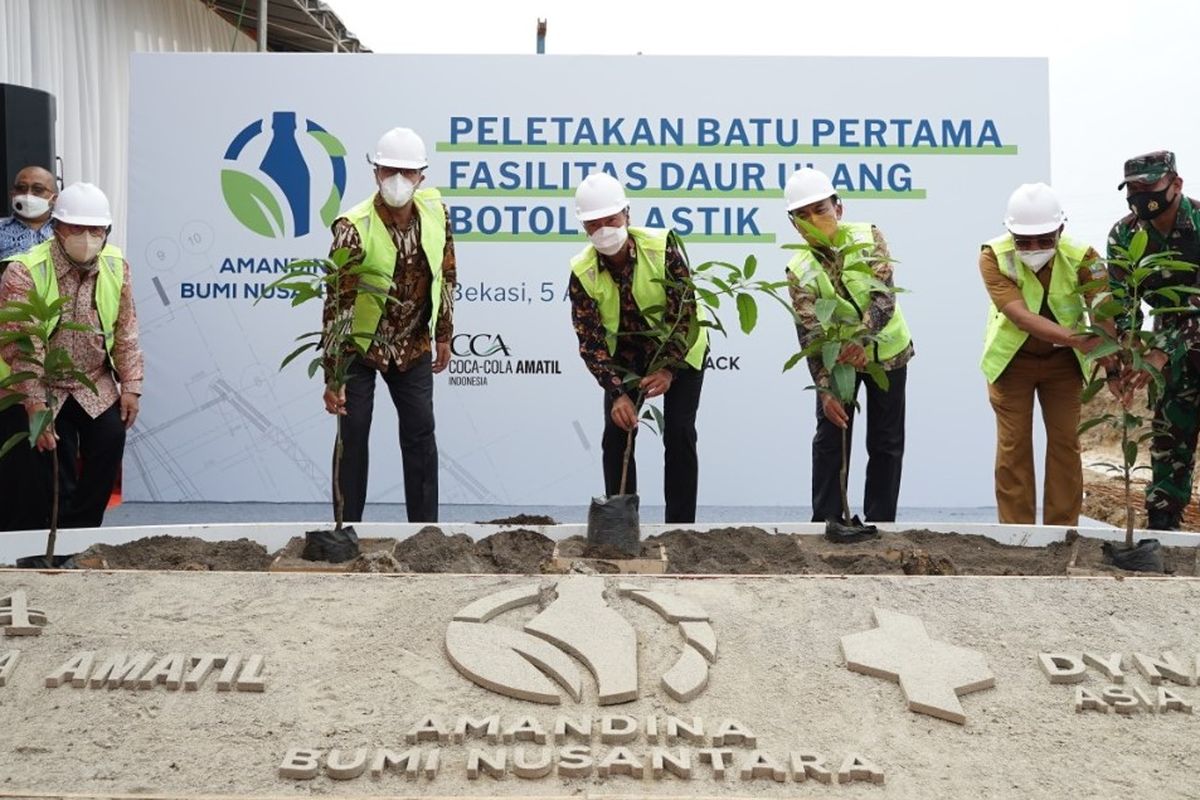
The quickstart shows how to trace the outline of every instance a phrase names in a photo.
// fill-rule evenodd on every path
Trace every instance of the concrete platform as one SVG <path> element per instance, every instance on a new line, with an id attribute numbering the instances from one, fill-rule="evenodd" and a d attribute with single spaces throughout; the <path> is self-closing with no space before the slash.
<path id="1" fill-rule="evenodd" d="M 342 575 L 118 572 L 38 573 L 0 570 L 0 618 L 26 615 L 39 636 L 0 636 L 0 796 L 272 797 L 295 796 L 747 797 L 956 798 L 1193 797 L 1200 764 L 1197 731 L 1200 580 L 1176 578 L 774 577 Z M 538 676 L 550 677 L 532 700 L 521 692 Z M 613 686 L 635 687 L 601 698 L 597 675 Z M 634 637 L 636 649 L 604 645 Z"/>

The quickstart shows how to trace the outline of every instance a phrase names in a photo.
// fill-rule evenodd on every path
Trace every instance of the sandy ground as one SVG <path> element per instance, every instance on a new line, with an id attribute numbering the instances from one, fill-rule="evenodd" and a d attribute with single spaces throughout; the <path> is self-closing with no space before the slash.
<path id="1" fill-rule="evenodd" d="M 40 574 L 0 571 L 0 598 L 19 588 L 51 618 L 41 637 L 0 640 L 0 648 L 23 651 L 7 686 L 0 689 L 0 797 L 33 790 L 108 794 L 369 795 L 810 796 L 924 798 L 1194 797 L 1200 750 L 1194 746 L 1198 717 L 1182 714 L 1075 714 L 1073 686 L 1051 685 L 1034 660 L 1039 651 L 1123 653 L 1171 651 L 1190 660 L 1200 651 L 1195 609 L 1200 603 L 1200 580 L 1159 580 L 879 577 L 637 578 L 637 584 L 678 594 L 708 610 L 720 645 L 707 690 L 691 703 L 676 703 L 656 683 L 682 650 L 680 633 L 648 609 L 621 597 L 608 600 L 638 631 L 641 696 L 633 702 L 599 709 L 589 680 L 582 703 L 555 707 L 519 702 L 486 691 L 458 675 L 442 652 L 446 626 L 457 609 L 495 590 L 571 577 L 331 576 L 178 572 Z M 403 736 L 427 713 L 451 723 L 458 715 L 499 713 L 506 724 L 527 714 L 550 728 L 557 713 L 700 716 L 709 732 L 720 720 L 735 719 L 758 735 L 758 748 L 781 760 L 792 749 L 818 750 L 834 763 L 854 751 L 882 767 L 887 784 L 838 786 L 713 779 L 709 766 L 698 766 L 693 780 L 610 778 L 465 779 L 466 747 L 444 745 L 437 778 L 406 781 L 399 773 L 338 783 L 323 775 L 303 785 L 277 776 L 277 767 L 289 747 L 404 749 Z M 839 648 L 840 636 L 873 628 L 873 606 L 923 617 L 932 637 L 983 652 L 997 686 L 961 698 L 968 724 L 961 726 L 907 711 L 898 685 L 846 670 Z M 265 654 L 265 693 L 216 692 L 211 681 L 197 691 L 43 688 L 43 677 L 81 650 Z M 518 627 L 534 610 L 512 610 L 490 623 Z M 1099 692 L 1110 682 L 1091 670 L 1083 686 Z M 1200 688 L 1176 687 L 1189 702 L 1200 702 Z M 1127 685 L 1153 691 L 1144 679 L 1133 673 Z M 629 746 L 644 757 L 651 746 L 640 738 Z M 596 755 L 609 749 L 593 740 Z"/>

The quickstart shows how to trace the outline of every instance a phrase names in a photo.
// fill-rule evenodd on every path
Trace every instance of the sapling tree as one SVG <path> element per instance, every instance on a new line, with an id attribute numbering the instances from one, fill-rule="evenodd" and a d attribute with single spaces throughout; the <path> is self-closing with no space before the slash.
<path id="1" fill-rule="evenodd" d="M 52 387 L 75 382 L 96 393 L 96 386 L 85 373 L 78 369 L 66 348 L 53 343 L 52 337 L 59 329 L 100 334 L 98 330 L 81 323 L 61 321 L 63 309 L 73 298 L 65 296 L 49 298 L 49 286 L 40 287 L 35 283 L 23 300 L 9 299 L 0 310 L 0 345 L 16 345 L 16 352 L 10 374 L 0 380 L 0 387 L 8 392 L 0 401 L 0 410 L 31 399 L 39 400 L 44 406 L 30 417 L 29 432 L 12 435 L 0 448 L 0 458 L 17 446 L 35 447 L 42 434 L 54 435 L 54 422 L 58 408 L 58 399 Z M 59 456 L 57 447 L 51 447 L 51 500 L 45 562 L 46 567 L 53 567 L 58 527 L 60 496 Z M 34 394 L 28 396 L 17 390 L 20 384 L 32 384 Z"/>
<path id="2" fill-rule="evenodd" d="M 1078 287 L 1090 317 L 1085 332 L 1102 340 L 1089 354 L 1094 363 L 1081 399 L 1086 405 L 1109 381 L 1099 375 L 1102 361 L 1116 361 L 1120 367 L 1109 372 L 1122 376 L 1115 385 L 1122 402 L 1118 413 L 1104 413 L 1082 421 L 1078 430 L 1082 433 L 1097 426 L 1107 426 L 1121 435 L 1121 462 L 1096 464 L 1121 477 L 1124 488 L 1126 549 L 1134 547 L 1135 511 L 1132 480 L 1135 472 L 1150 468 L 1137 465 L 1140 446 L 1159 432 L 1152 423 L 1146 431 L 1147 419 L 1132 412 L 1133 377 L 1140 373 L 1148 376 L 1147 389 L 1149 404 L 1153 409 L 1161 395 L 1165 379 L 1164 372 L 1178 366 L 1173 361 L 1187 356 L 1171 340 L 1178 334 L 1174 327 L 1157 324 L 1151 329 L 1142 328 L 1142 304 L 1149 304 L 1151 316 L 1196 312 L 1196 307 L 1190 304 L 1188 295 L 1200 294 L 1200 288 L 1192 285 L 1156 285 L 1165 277 L 1173 273 L 1194 271 L 1196 266 L 1177 259 L 1174 251 L 1147 253 L 1148 234 L 1142 229 L 1132 237 L 1128 248 L 1114 247 L 1115 254 L 1106 260 L 1112 279 L 1094 280 Z M 1160 366 L 1151 355 L 1153 350 L 1168 354 L 1168 361 Z"/>
<path id="3" fill-rule="evenodd" d="M 282 276 L 270 284 L 266 289 L 291 293 L 291 306 L 296 307 L 314 300 L 322 301 L 328 293 L 340 298 L 348 289 L 353 278 L 356 297 L 365 297 L 383 308 L 395 299 L 390 297 L 388 291 L 360 278 L 367 270 L 362 264 L 347 267 L 351 250 L 340 247 L 326 258 L 306 259 L 290 263 Z M 357 352 L 366 352 L 377 340 L 376 334 L 356 333 L 353 329 L 353 304 L 346 304 L 334 316 L 333 320 L 319 330 L 302 333 L 294 340 L 301 343 L 284 358 L 279 366 L 281 370 L 306 353 L 312 354 L 306 369 L 310 379 L 322 370 L 326 387 L 339 394 L 347 384 L 350 366 Z M 342 531 L 344 526 L 344 500 L 340 483 L 340 470 L 343 453 L 342 414 L 337 414 L 336 419 L 335 447 L 332 480 L 334 492 L 335 531 Z"/>
<path id="4" fill-rule="evenodd" d="M 859 408 L 856 396 L 857 368 L 844 355 L 848 345 L 868 346 L 878 340 L 861 311 L 833 297 L 820 297 L 813 303 L 818 325 L 808 333 L 808 343 L 784 363 L 783 371 L 788 371 L 805 358 L 819 358 L 828 377 L 827 384 L 813 383 L 805 388 L 834 398 L 845 407 Z M 821 252 L 842 262 L 842 277 L 854 273 L 874 293 L 894 294 L 903 291 L 878 279 L 873 271 L 882 259 L 873 254 L 874 244 L 870 242 L 856 242 L 845 228 L 839 228 L 831 237 L 805 220 L 797 220 L 807 238 L 805 243 L 784 245 L 784 249 L 810 252 L 815 256 L 807 270 L 796 278 L 802 286 L 816 286 Z M 848 495 L 849 429 L 844 426 L 841 430 L 841 458 L 839 485 L 842 507 L 842 525 L 850 527 L 853 523 Z M 889 387 L 889 377 L 879 363 L 868 359 L 863 369 L 869 379 L 885 392 Z"/>
<path id="5" fill-rule="evenodd" d="M 684 306 L 694 302 L 697 312 L 689 315 L 678 314 L 668 317 L 665 306 L 654 306 L 642 309 L 649 328 L 635 332 L 620 332 L 616 335 L 649 338 L 654 345 L 644 375 L 649 375 L 661 369 L 678 369 L 685 366 L 684 358 L 704 329 L 726 336 L 727 331 L 720 317 L 722 300 L 732 300 L 737 312 L 740 330 L 747 335 L 753 331 L 758 321 L 758 296 L 766 296 L 786 305 L 779 293 L 787 281 L 772 282 L 756 278 L 757 258 L 749 254 L 741 266 L 725 261 L 708 261 L 695 266 L 687 277 L 677 277 L 669 273 L 655 281 L 663 286 L 667 296 L 677 295 Z M 645 391 L 637 386 L 644 376 L 630 372 L 625 375 L 625 385 L 637 388 L 634 404 L 640 423 L 662 435 L 664 428 L 664 415 L 657 405 L 646 403 Z M 632 452 L 634 430 L 629 430 L 623 457 L 619 494 L 625 494 L 628 470 Z"/>

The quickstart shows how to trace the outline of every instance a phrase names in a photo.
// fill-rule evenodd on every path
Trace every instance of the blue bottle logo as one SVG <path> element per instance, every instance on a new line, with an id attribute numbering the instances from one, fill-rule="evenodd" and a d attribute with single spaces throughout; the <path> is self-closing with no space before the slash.
<path id="1" fill-rule="evenodd" d="M 311 169 L 297 135 L 298 119 L 295 112 L 277 111 L 272 114 L 270 121 L 270 139 L 257 169 L 245 170 L 241 161 L 247 145 L 264 134 L 264 119 L 256 120 L 241 130 L 230 143 L 224 155 L 226 165 L 221 172 L 221 188 L 226 205 L 238 221 L 253 232 L 268 238 L 301 237 L 312 230 L 314 198 L 325 197 L 317 212 L 322 226 L 328 228 L 339 214 L 346 183 L 345 146 L 315 121 L 304 119 L 304 133 L 319 145 L 329 160 L 330 187 L 314 186 L 314 177 L 327 175 L 324 169 Z M 243 167 L 239 169 L 232 168 L 228 163 Z"/>

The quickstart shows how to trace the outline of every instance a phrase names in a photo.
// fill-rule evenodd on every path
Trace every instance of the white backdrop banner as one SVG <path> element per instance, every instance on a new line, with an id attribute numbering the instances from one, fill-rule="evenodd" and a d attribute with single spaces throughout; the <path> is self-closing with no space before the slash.
<path id="1" fill-rule="evenodd" d="M 296 335 L 319 326 L 319 306 L 291 307 L 287 296 L 255 301 L 288 261 L 327 254 L 332 220 L 375 188 L 365 157 L 383 131 L 402 124 L 424 136 L 431 160 L 426 184 L 441 187 L 451 214 L 458 260 L 454 361 L 434 382 L 443 503 L 580 504 L 601 491 L 602 393 L 578 357 L 566 296 L 569 259 L 585 242 L 573 215 L 572 190 L 590 170 L 608 170 L 627 184 L 634 225 L 672 226 L 685 238 L 692 261 L 758 258 L 760 274 L 780 279 L 795 235 L 786 218 L 781 187 L 794 168 L 810 164 L 831 174 L 845 203 L 845 219 L 876 223 L 890 244 L 917 353 L 909 369 L 906 467 L 901 506 L 990 506 L 995 426 L 978 366 L 987 301 L 977 269 L 978 244 L 1001 232 L 1005 201 L 1018 183 L 1049 179 L 1047 62 L 1043 59 L 910 59 L 134 54 L 131 85 L 129 247 L 147 362 L 146 395 L 127 451 L 126 496 L 137 500 L 306 501 L 327 499 L 334 423 L 322 410 L 320 382 L 298 365 L 278 370 Z M 700 505 L 808 505 L 815 403 L 806 368 L 780 371 L 797 342 L 783 309 L 764 306 L 759 329 L 745 337 L 728 311 L 729 338 L 715 337 L 699 413 Z M 380 388 L 372 431 L 370 501 L 402 502 L 403 492 L 394 409 Z M 639 435 L 640 493 L 648 506 L 661 503 L 661 446 L 650 430 Z M 852 498 L 861 499 L 864 426 L 858 425 Z"/>

